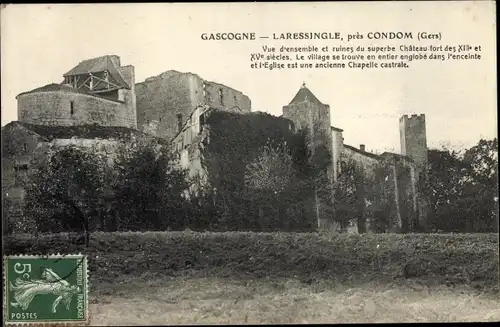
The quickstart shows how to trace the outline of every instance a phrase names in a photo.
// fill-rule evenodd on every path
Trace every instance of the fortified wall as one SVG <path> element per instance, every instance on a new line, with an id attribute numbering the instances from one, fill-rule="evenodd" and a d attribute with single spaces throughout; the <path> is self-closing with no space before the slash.
<path id="1" fill-rule="evenodd" d="M 126 110 L 127 106 L 125 101 L 113 100 L 102 98 L 96 96 L 77 92 L 71 87 L 52 84 L 45 87 L 18 95 L 18 117 L 20 121 L 32 124 L 55 126 L 72 126 L 88 124 L 96 124 L 104 126 L 123 126 L 133 128 L 135 127 L 135 118 L 131 110 Z"/>
<path id="2" fill-rule="evenodd" d="M 137 122 L 139 130 L 148 131 L 159 137 L 170 140 L 176 137 L 184 127 L 187 120 L 191 119 L 192 112 L 199 104 L 205 104 L 213 108 L 245 113 L 251 111 L 251 100 L 241 92 L 221 84 L 204 80 L 196 74 L 186 73 L 170 70 L 157 76 L 148 78 L 143 82 L 136 84 L 137 107 Z"/>
<path id="3" fill-rule="evenodd" d="M 201 147 L 204 141 L 210 142 L 210 138 L 203 126 L 211 110 L 245 114 L 251 113 L 251 102 L 248 96 L 230 87 L 203 79 L 195 74 L 170 70 L 136 84 L 134 66 L 121 66 L 120 58 L 114 54 L 82 61 L 64 75 L 64 82 L 49 84 L 17 96 L 19 122 L 14 122 L 2 128 L 2 145 L 3 149 L 2 164 L 14 176 L 10 181 L 12 195 L 23 192 L 16 192 L 16 175 L 22 181 L 23 172 L 28 169 L 35 151 L 49 144 L 59 146 L 73 144 L 84 148 L 100 143 L 111 152 L 114 143 L 120 133 L 133 134 L 142 132 L 171 142 L 178 152 L 181 165 L 200 175 L 205 174 L 201 162 Z M 332 157 L 328 170 L 333 182 L 342 172 L 347 161 L 356 162 L 368 179 L 372 179 L 375 170 L 387 164 L 391 170 L 386 177 L 387 189 L 391 188 L 390 201 L 394 202 L 396 224 L 405 229 L 417 224 L 425 224 L 426 209 L 424 199 L 419 197 L 418 182 L 426 177 L 427 153 L 425 115 L 404 115 L 400 120 L 401 154 L 386 153 L 379 156 L 366 151 L 364 145 L 357 148 L 344 144 L 342 129 L 331 126 L 330 106 L 321 102 L 304 84 L 289 104 L 283 106 L 283 123 L 296 131 L 306 127 L 311 131 L 310 138 L 315 145 L 324 145 Z"/>

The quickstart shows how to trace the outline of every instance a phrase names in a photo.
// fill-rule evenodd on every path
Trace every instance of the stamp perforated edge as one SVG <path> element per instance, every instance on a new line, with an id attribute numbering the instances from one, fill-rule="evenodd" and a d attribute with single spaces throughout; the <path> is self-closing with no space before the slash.
<path id="1" fill-rule="evenodd" d="M 45 255 L 41 254 L 35 255 L 26 255 L 22 254 L 16 255 L 3 255 L 3 285 L 4 289 L 3 306 L 4 315 L 3 324 L 6 326 L 74 326 L 76 325 L 85 326 L 89 325 L 90 321 L 89 294 L 90 280 L 89 282 L 88 256 L 84 254 L 49 254 Z M 9 322 L 7 314 L 7 291 L 6 287 L 8 287 L 7 274 L 7 263 L 8 259 L 38 259 L 43 258 L 47 259 L 70 258 L 82 258 L 83 269 L 85 276 L 84 278 L 86 283 L 85 302 L 85 320 L 71 321 L 43 321 L 39 322 L 35 321 L 21 322 L 16 321 L 14 322 Z"/>

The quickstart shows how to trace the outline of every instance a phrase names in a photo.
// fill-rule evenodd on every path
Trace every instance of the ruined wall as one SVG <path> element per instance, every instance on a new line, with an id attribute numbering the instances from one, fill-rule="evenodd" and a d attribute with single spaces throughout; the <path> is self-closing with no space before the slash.
<path id="1" fill-rule="evenodd" d="M 129 127 L 133 128 L 137 128 L 137 113 L 136 102 L 135 79 L 135 68 L 131 65 L 120 67 L 118 69 L 130 87 L 130 90 L 124 89 L 118 90 L 119 94 L 119 99 L 125 102 L 125 106 L 124 111 L 125 116 L 130 118 L 129 119 L 134 123 Z"/>
<path id="2" fill-rule="evenodd" d="M 251 100 L 241 92 L 220 84 L 206 81 L 194 74 L 168 71 L 157 76 L 149 78 L 143 82 L 136 84 L 138 128 L 143 131 L 150 130 L 151 125 L 157 125 L 154 132 L 156 136 L 171 140 L 179 133 L 179 124 L 184 125 L 197 105 L 206 104 L 214 108 L 235 111 L 251 112 Z"/>
<path id="3" fill-rule="evenodd" d="M 172 143 L 175 149 L 178 153 L 180 157 L 179 160 L 181 167 L 185 168 L 189 168 L 192 176 L 197 175 L 202 177 L 206 175 L 206 173 L 202 167 L 200 145 L 201 140 L 206 136 L 206 130 L 203 130 L 203 122 L 201 118 L 203 114 L 210 110 L 210 107 L 204 105 L 200 106 L 197 106 L 187 120 L 181 133 L 180 133 L 173 139 Z"/>
<path id="4" fill-rule="evenodd" d="M 156 129 L 154 135 L 170 140 L 178 134 L 178 115 L 181 115 L 183 124 L 196 102 L 196 98 L 192 95 L 190 84 L 192 80 L 189 75 L 181 74 L 163 74 L 156 77 L 148 78 L 144 82 L 136 84 L 137 108 L 137 122 L 139 130 L 146 132 L 145 126 L 156 124 Z"/>
<path id="5" fill-rule="evenodd" d="M 333 165 L 335 181 L 336 181 L 339 175 L 340 171 L 339 167 L 340 165 L 340 159 L 343 148 L 343 135 L 342 130 L 331 127 L 332 139 L 332 165 Z"/>
<path id="6" fill-rule="evenodd" d="M 109 100 L 85 94 L 60 91 L 53 91 L 51 92 L 38 92 L 22 94 L 18 96 L 18 113 L 19 121 L 34 124 L 43 125 L 70 126 L 74 125 L 95 124 L 106 126 L 113 126 L 136 127 L 135 117 L 124 103 Z"/>
<path id="7" fill-rule="evenodd" d="M 375 158 L 375 156 L 369 156 L 352 149 L 352 147 L 348 146 L 343 146 L 342 151 L 340 166 L 340 171 L 342 171 L 343 160 L 353 160 L 357 164 L 364 168 L 363 170 L 367 177 L 373 177 L 376 169 L 378 168 L 380 164 L 378 159 Z"/>
<path id="8" fill-rule="evenodd" d="M 84 149 L 96 148 L 99 152 L 104 153 L 108 161 L 108 165 L 112 165 L 116 156 L 116 150 L 119 144 L 119 140 L 97 139 L 88 139 L 72 138 L 70 139 L 55 139 L 50 142 L 46 142 L 41 146 L 48 147 L 53 146 L 57 148 L 62 148 L 71 145 L 75 146 L 79 148 Z"/>
<path id="9" fill-rule="evenodd" d="M 375 226 L 370 221 L 382 212 L 389 228 L 385 231 L 398 232 L 406 232 L 414 230 L 416 215 L 415 209 L 416 205 L 416 199 L 415 186 L 412 179 L 413 173 L 413 167 L 411 162 L 401 157 L 397 156 L 387 158 L 378 156 L 371 154 L 365 154 L 360 150 L 344 144 L 339 170 L 342 172 L 344 164 L 351 160 L 357 165 L 363 168 L 363 189 L 364 196 L 367 200 L 365 212 L 367 216 L 367 227 L 372 228 Z"/>
<path id="10" fill-rule="evenodd" d="M 37 135 L 30 133 L 23 127 L 14 123 L 2 128 L 2 188 L 5 189 L 22 187 L 25 178 L 31 166 L 31 163 L 35 150 L 40 142 L 40 139 Z M 14 195 L 23 193 L 15 190 L 10 190 L 10 196 L 16 196 Z"/>
<path id="11" fill-rule="evenodd" d="M 197 81 L 196 88 L 201 91 L 199 100 L 204 102 L 211 107 L 223 110 L 239 111 L 243 113 L 247 113 L 251 111 L 251 101 L 247 96 L 240 92 L 225 85 L 200 79 L 195 80 Z"/>
<path id="12" fill-rule="evenodd" d="M 185 123 L 184 122 L 183 128 L 180 133 L 178 133 L 172 141 L 177 151 L 181 151 L 186 148 L 190 145 L 199 141 L 199 135 L 201 134 L 203 122 L 202 121 L 202 115 L 210 109 L 208 106 L 196 106 L 193 110 Z"/>
<path id="13" fill-rule="evenodd" d="M 32 133 L 20 126 L 10 126 L 2 131 L 2 148 L 7 150 L 14 149 L 16 151 L 2 151 L 2 194 L 5 200 L 9 200 L 3 204 L 7 205 L 8 217 L 3 217 L 4 229 L 9 220 L 22 219 L 24 202 L 26 193 L 25 188 L 29 179 L 29 175 L 36 166 L 38 160 L 45 156 L 50 148 L 64 147 L 70 145 L 74 145 L 81 148 L 89 148 L 94 147 L 98 149 L 100 153 L 104 153 L 109 165 L 113 165 L 116 152 L 117 140 L 85 139 L 71 138 L 73 139 L 55 139 L 52 141 L 47 141 Z"/>

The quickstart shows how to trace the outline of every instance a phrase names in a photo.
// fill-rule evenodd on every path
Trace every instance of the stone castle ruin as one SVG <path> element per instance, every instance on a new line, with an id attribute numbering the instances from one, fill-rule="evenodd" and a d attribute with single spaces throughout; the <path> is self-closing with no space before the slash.
<path id="1" fill-rule="evenodd" d="M 21 203 L 24 196 L 21 178 L 28 172 L 35 150 L 47 144 L 90 146 L 98 143 L 111 145 L 132 135 L 143 137 L 155 137 L 170 141 L 178 153 L 181 166 L 189 168 L 193 174 L 204 175 L 199 145 L 208 133 L 204 127 L 206 118 L 212 110 L 225 111 L 243 115 L 252 115 L 251 100 L 239 91 L 219 83 L 208 81 L 193 73 L 184 73 L 171 70 L 136 84 L 134 66 L 122 66 L 119 56 L 108 55 L 83 61 L 63 75 L 63 81 L 18 94 L 18 121 L 11 122 L 2 128 L 2 170 L 7 172 L 3 184 L 3 195 Z M 425 115 L 402 116 L 400 122 L 401 154 L 385 152 L 380 155 L 367 152 L 364 145 L 354 147 L 344 143 L 343 130 L 330 125 L 330 106 L 321 102 L 304 84 L 288 104 L 283 107 L 283 113 L 280 119 L 287 120 L 293 130 L 308 129 L 314 142 L 320 142 L 328 147 L 332 159 L 328 168 L 328 174 L 334 183 L 345 170 L 346 163 L 354 163 L 366 177 L 361 186 L 364 190 L 372 188 L 369 181 L 381 167 L 387 171 L 382 181 L 388 185 L 386 193 L 395 215 L 390 230 L 411 230 L 412 226 L 425 224 L 425 201 L 419 197 L 418 184 L 426 175 L 427 155 Z M 334 228 L 329 217 L 322 217 L 320 224 L 326 228 Z M 369 203 L 368 197 L 362 201 Z"/>

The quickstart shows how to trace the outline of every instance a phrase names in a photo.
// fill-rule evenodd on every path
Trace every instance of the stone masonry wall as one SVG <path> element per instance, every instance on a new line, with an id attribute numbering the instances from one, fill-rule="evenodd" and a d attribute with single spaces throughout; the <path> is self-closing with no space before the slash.
<path id="1" fill-rule="evenodd" d="M 412 176 L 412 181 L 413 185 L 418 185 L 422 179 L 427 178 L 426 171 L 428 160 L 428 152 L 426 138 L 426 122 L 424 114 L 418 115 L 413 115 L 409 116 L 405 115 L 400 118 L 401 153 L 413 159 L 415 163 L 414 170 Z M 418 214 L 418 223 L 423 229 L 427 228 L 427 219 L 429 211 L 426 200 L 417 188 L 415 192 L 417 197 L 416 202 Z"/>
<path id="2" fill-rule="evenodd" d="M 247 96 L 240 92 L 224 85 L 217 83 L 203 80 L 199 78 L 195 80 L 197 89 L 202 91 L 197 93 L 197 94 L 200 99 L 212 108 L 223 109 L 238 111 L 238 108 L 243 113 L 247 113 L 251 111 L 251 101 Z M 204 96 L 203 89 L 205 92 L 206 96 Z M 205 83 L 205 89 L 203 86 Z"/>
<path id="3" fill-rule="evenodd" d="M 125 103 L 125 114 L 133 123 L 132 128 L 137 128 L 137 118 L 136 105 L 135 82 L 135 70 L 134 66 L 130 65 L 128 66 L 124 66 L 118 68 L 124 78 L 130 86 L 130 90 L 124 89 L 118 91 L 123 93 L 123 100 Z"/>
<path id="4" fill-rule="evenodd" d="M 246 112 L 251 112 L 251 100 L 241 92 L 217 83 L 206 81 L 193 73 L 182 73 L 174 71 L 167 71 L 157 76 L 149 78 L 143 82 L 136 84 L 138 129 L 143 130 L 149 130 L 152 125 L 156 126 L 155 135 L 169 140 L 174 138 L 179 131 L 178 115 L 182 115 L 181 121 L 183 126 L 197 105 L 206 104 L 214 108 Z"/>
<path id="5" fill-rule="evenodd" d="M 33 124 L 44 125 L 67 126 L 90 124 L 97 124 L 105 126 L 114 126 L 135 127 L 135 116 L 131 116 L 124 103 L 108 100 L 85 94 L 60 91 L 55 91 L 51 92 L 39 92 L 23 94 L 18 97 L 18 113 L 19 121 Z M 73 103 L 73 115 L 71 111 L 71 103 Z"/>
<path id="6" fill-rule="evenodd" d="M 333 164 L 335 180 L 339 175 L 339 171 L 340 157 L 342 152 L 343 146 L 343 136 L 341 131 L 332 129 L 331 134 L 332 132 L 332 159 L 333 157 L 332 164 Z"/>
<path id="7" fill-rule="evenodd" d="M 374 158 L 364 155 L 351 149 L 347 147 L 343 147 L 341 156 L 340 161 L 340 171 L 342 171 L 342 164 L 347 160 L 351 160 L 355 162 L 359 166 L 363 167 L 364 173 L 369 177 L 373 177 L 375 170 L 380 164 L 378 160 Z"/>
<path id="8" fill-rule="evenodd" d="M 16 125 L 12 125 L 2 129 L 2 188 L 8 188 L 21 186 L 24 175 L 28 171 L 19 170 L 15 170 L 16 167 L 27 165 L 29 170 L 33 158 L 33 154 L 41 139 L 37 135 L 29 134 L 23 126 Z"/>
<path id="9" fill-rule="evenodd" d="M 425 114 L 420 115 L 413 115 L 411 116 L 405 115 L 400 118 L 401 155 L 406 155 L 412 158 L 418 168 L 425 167 L 427 164 L 427 152 L 426 133 Z"/>
<path id="10" fill-rule="evenodd" d="M 170 140 L 178 133 L 178 124 L 177 115 L 181 115 L 184 122 L 191 109 L 194 107 L 195 103 L 191 94 L 190 79 L 188 75 L 182 74 L 175 74 L 173 75 L 161 75 L 155 78 L 151 78 L 141 83 L 136 84 L 137 108 L 137 122 L 139 130 L 145 131 L 144 127 L 154 123 L 156 126 L 155 135 Z"/>
<path id="11" fill-rule="evenodd" d="M 316 144 L 323 143 L 329 151 L 331 156 L 333 157 L 333 137 L 330 125 L 330 106 L 306 101 L 300 103 L 296 103 L 289 105 L 283 107 L 283 117 L 292 120 L 296 131 L 307 127 L 312 132 L 312 136 Z M 334 176 L 333 159 L 331 164 L 328 168 L 328 172 L 332 179 L 332 181 Z"/>

